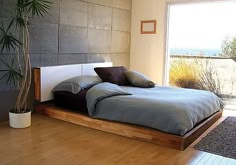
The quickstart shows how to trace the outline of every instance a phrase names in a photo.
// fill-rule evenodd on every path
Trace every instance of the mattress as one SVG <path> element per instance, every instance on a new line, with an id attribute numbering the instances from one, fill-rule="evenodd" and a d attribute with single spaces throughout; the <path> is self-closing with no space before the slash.
<path id="1" fill-rule="evenodd" d="M 75 94 L 68 92 L 64 91 L 60 91 L 54 92 L 54 101 L 55 105 L 60 107 L 72 110 L 76 112 L 79 112 L 84 114 L 88 114 L 88 112 L 86 102 L 86 94 L 88 90 L 83 90 L 78 93 L 79 94 Z"/>

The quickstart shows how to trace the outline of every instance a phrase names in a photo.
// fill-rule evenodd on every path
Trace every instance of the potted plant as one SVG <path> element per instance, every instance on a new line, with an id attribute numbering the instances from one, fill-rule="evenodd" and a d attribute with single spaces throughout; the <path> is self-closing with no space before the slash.
<path id="1" fill-rule="evenodd" d="M 52 2 L 45 0 L 17 0 L 16 2 L 15 11 L 13 16 L 8 24 L 2 22 L 0 26 L 0 38 L 1 52 L 5 51 L 10 52 L 14 51 L 16 57 L 9 64 L 0 57 L 0 61 L 4 66 L 5 70 L 0 70 L 2 73 L 0 80 L 5 82 L 7 84 L 14 84 L 19 90 L 19 91 L 15 106 L 9 113 L 9 118 L 10 126 L 14 128 L 25 128 L 31 126 L 31 111 L 27 107 L 27 97 L 29 92 L 31 81 L 31 77 L 32 75 L 31 70 L 31 66 L 29 52 L 29 39 L 30 35 L 29 32 L 30 20 L 34 17 L 42 17 L 50 11 L 50 6 Z"/>

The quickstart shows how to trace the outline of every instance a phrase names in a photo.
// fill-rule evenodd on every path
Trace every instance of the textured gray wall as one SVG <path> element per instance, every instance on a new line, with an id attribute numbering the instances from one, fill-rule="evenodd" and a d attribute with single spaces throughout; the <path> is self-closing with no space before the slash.
<path id="1" fill-rule="evenodd" d="M 129 67 L 131 16 L 131 0 L 52 0 L 54 4 L 50 14 L 43 19 L 41 18 L 35 18 L 31 20 L 30 31 L 30 55 L 32 66 L 44 66 L 70 64 L 88 63 L 99 62 L 112 61 L 114 65 L 121 65 Z M 0 120 L 7 119 L 8 110 L 13 107 L 16 94 L 14 87 L 7 86 L 0 82 Z M 8 22 L 11 14 L 14 10 L 14 6 L 15 0 L 0 0 L 0 21 Z M 5 61 L 11 61 L 15 54 L 5 52 L 0 54 Z M 32 106 L 33 101 L 31 92 L 29 102 Z M 0 63 L 0 69 L 3 67 Z"/>

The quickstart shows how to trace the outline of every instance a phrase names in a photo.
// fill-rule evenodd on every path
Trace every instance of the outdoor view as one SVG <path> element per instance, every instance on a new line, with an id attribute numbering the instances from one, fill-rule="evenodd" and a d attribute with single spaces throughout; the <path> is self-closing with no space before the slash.
<path id="1" fill-rule="evenodd" d="M 170 56 L 169 85 L 186 88 L 190 88 L 208 90 L 213 92 L 223 98 L 231 99 L 236 98 L 236 23 L 235 19 L 236 11 L 236 2 L 229 2 L 205 3 L 177 5 L 170 6 L 169 33 L 169 52 Z"/>
<path id="2" fill-rule="evenodd" d="M 229 43 L 233 41 L 234 37 L 236 37 L 236 22 L 234 21 L 236 13 L 236 2 L 220 2 L 216 3 L 203 3 L 195 4 L 179 5 L 175 5 L 171 6 L 170 13 L 170 27 L 169 32 L 170 36 L 169 40 L 170 52 L 173 55 L 196 55 L 217 56 L 222 55 L 223 52 L 226 55 L 222 47 L 227 47 Z M 236 45 L 236 39 L 235 42 Z"/>

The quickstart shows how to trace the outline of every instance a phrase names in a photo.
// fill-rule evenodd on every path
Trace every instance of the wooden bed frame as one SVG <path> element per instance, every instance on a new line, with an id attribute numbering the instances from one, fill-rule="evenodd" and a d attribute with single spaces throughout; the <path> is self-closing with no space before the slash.
<path id="1" fill-rule="evenodd" d="M 109 121 L 105 120 L 94 119 L 88 116 L 55 106 L 51 103 L 42 103 L 42 99 L 47 101 L 51 98 L 42 98 L 41 93 L 42 92 L 41 88 L 42 82 L 40 79 L 42 73 L 40 68 L 36 68 L 34 71 L 35 96 L 35 98 L 38 102 L 35 107 L 36 112 L 54 118 L 62 120 L 68 122 L 91 128 L 127 137 L 134 139 L 148 142 L 180 150 L 184 150 L 202 134 L 213 124 L 222 116 L 222 110 L 219 111 L 211 116 L 200 123 L 187 133 L 183 136 L 179 136 L 162 132 L 157 130 L 140 126 L 135 125 Z"/>
<path id="2" fill-rule="evenodd" d="M 148 142 L 180 150 L 184 150 L 204 132 L 222 116 L 222 110 L 216 113 L 202 122 L 193 129 L 183 136 L 179 136 L 166 133 L 157 130 L 135 125 L 109 121 L 105 120 L 94 119 L 88 116 L 78 113 L 70 111 L 70 110 L 57 107 L 52 104 L 48 103 L 43 103 L 36 105 L 36 112 L 54 118 L 79 125 L 95 129 L 102 131 L 111 133 L 127 137 L 134 139 Z"/>

